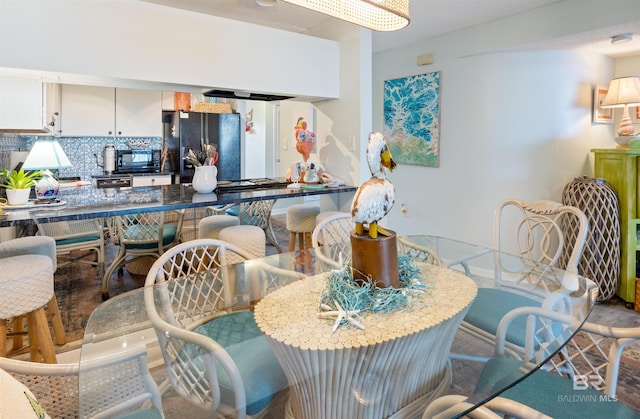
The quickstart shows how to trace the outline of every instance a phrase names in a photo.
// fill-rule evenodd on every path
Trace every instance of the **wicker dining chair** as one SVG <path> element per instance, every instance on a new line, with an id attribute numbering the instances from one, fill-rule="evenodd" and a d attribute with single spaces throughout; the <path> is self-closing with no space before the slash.
<path id="1" fill-rule="evenodd" d="M 323 219 L 315 227 L 311 235 L 311 242 L 312 246 L 315 250 L 316 257 L 321 261 L 333 267 L 340 267 L 340 261 L 350 258 L 351 252 L 351 240 L 350 236 L 355 227 L 355 223 L 353 222 L 349 213 L 337 213 Z"/>
<path id="2" fill-rule="evenodd" d="M 286 377 L 254 319 L 253 312 L 246 309 L 244 290 L 256 288 L 265 293 L 304 276 L 294 272 L 267 266 L 260 259 L 236 265 L 229 265 L 229 257 L 250 259 L 252 255 L 237 247 L 217 239 L 197 239 L 180 244 L 164 253 L 153 265 L 145 282 L 144 299 L 150 321 L 156 332 L 171 384 L 175 392 L 192 403 L 218 415 L 235 417 L 241 419 L 261 414 L 274 399 L 277 394 L 288 386 Z"/>
<path id="3" fill-rule="evenodd" d="M 82 379 L 80 379 L 80 363 L 43 364 L 0 357 L 0 368 L 10 374 L 30 390 L 49 416 L 56 419 L 97 418 L 115 418 L 134 411 L 138 418 L 163 418 L 160 392 L 147 367 L 147 354 L 146 347 L 136 348 L 98 358 L 82 365 Z M 79 402 L 79 391 L 82 391 L 82 407 Z"/>
<path id="4" fill-rule="evenodd" d="M 480 408 L 468 414 L 470 418 L 499 418 L 505 417 L 526 419 L 537 418 L 552 418 L 581 419 L 594 418 L 639 419 L 640 415 L 619 401 L 616 390 L 621 359 L 623 350 L 633 343 L 640 341 L 640 327 L 618 327 L 590 322 L 585 322 L 569 342 L 545 365 Z M 484 387 L 495 386 L 502 387 L 501 378 L 508 376 L 521 377 L 520 367 L 526 362 L 521 359 L 505 357 L 507 350 L 505 343 L 509 328 L 518 328 L 517 317 L 529 317 L 533 314 L 538 317 L 538 323 L 553 335 L 566 325 L 571 329 L 572 317 L 540 309 L 530 311 L 522 310 L 520 314 L 512 313 L 502 323 L 496 342 L 496 358 L 487 359 L 475 392 L 482 392 Z M 426 410 L 423 418 L 449 418 L 472 407 L 464 396 L 448 395 L 435 400 Z M 548 340 L 535 337 L 542 335 L 534 334 L 534 339 L 529 344 L 535 357 L 550 355 L 545 350 Z"/>
<path id="5" fill-rule="evenodd" d="M 104 231 L 102 218 L 96 218 L 98 219 L 74 220 L 48 223 L 36 222 L 38 230 L 38 235 L 47 236 L 54 238 L 56 242 L 56 253 L 58 257 L 57 266 L 59 268 L 72 263 L 80 263 L 89 264 L 96 267 L 97 277 L 101 279 L 104 274 L 105 264 L 105 254 Z M 72 257 L 70 252 L 85 251 L 94 253 L 95 258 L 91 260 L 86 260 L 86 254 L 82 254 Z M 65 255 L 65 259 L 60 257 Z"/>
<path id="6" fill-rule="evenodd" d="M 562 311 L 562 298 L 568 298 L 571 293 L 577 291 L 578 262 L 581 256 L 588 232 L 588 221 L 584 213 L 578 208 L 551 201 L 525 201 L 508 199 L 502 202 L 496 208 L 494 218 L 494 235 L 493 244 L 495 259 L 495 288 L 479 288 L 477 296 L 466 315 L 460 329 L 491 344 L 495 344 L 495 337 L 501 320 L 511 311 L 524 307 L 540 308 L 544 304 L 549 310 Z M 549 287 L 557 285 L 558 280 L 554 275 L 554 269 L 564 251 L 571 255 L 565 267 L 566 272 L 561 280 L 561 288 L 551 298 L 558 300 L 543 302 L 530 293 L 530 284 L 543 284 L 548 283 Z M 520 328 L 513 328 L 507 339 L 506 345 L 508 350 L 521 354 L 526 343 L 525 327 L 523 322 Z M 572 233 L 565 237 L 563 225 L 572 216 L 571 224 L 574 228 Z M 503 258 L 504 252 L 519 255 L 519 264 L 511 266 L 515 258 Z"/>
<path id="7" fill-rule="evenodd" d="M 177 221 L 167 223 L 165 211 L 129 214 L 120 216 L 115 216 L 112 221 L 115 231 L 112 235 L 118 246 L 118 252 L 102 279 L 102 296 L 103 300 L 109 299 L 109 280 L 117 268 L 120 276 L 125 264 L 136 258 L 147 256 L 157 258 L 168 249 L 179 243 L 185 210 L 177 210 Z"/>

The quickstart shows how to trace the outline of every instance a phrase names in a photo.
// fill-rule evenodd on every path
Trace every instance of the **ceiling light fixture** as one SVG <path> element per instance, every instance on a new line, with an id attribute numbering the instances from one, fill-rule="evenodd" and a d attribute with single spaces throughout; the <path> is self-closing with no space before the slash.
<path id="1" fill-rule="evenodd" d="M 277 0 L 256 0 L 256 4 L 260 6 L 267 7 L 275 6 L 277 2 Z"/>
<path id="2" fill-rule="evenodd" d="M 288 3 L 296 5 L 347 21 L 363 27 L 377 31 L 392 31 L 404 28 L 410 23 L 409 12 L 409 0 L 345 0 L 337 1 L 315 0 L 281 0 Z"/>
<path id="3" fill-rule="evenodd" d="M 624 33 L 612 37 L 611 39 L 611 43 L 615 45 L 624 43 L 632 41 L 633 37 L 633 33 Z"/>

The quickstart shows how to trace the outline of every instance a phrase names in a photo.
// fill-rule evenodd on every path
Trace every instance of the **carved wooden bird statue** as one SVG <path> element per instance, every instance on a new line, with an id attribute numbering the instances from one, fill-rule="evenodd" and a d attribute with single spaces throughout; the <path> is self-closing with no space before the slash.
<path id="1" fill-rule="evenodd" d="M 386 169 L 393 171 L 396 167 L 382 133 L 374 132 L 369 135 L 366 156 L 372 177 L 361 185 L 355 195 L 351 208 L 351 215 L 356 224 L 356 235 L 365 235 L 364 223 L 368 225 L 368 234 L 370 238 L 376 239 L 379 233 L 386 236 L 390 235 L 376 224 L 390 211 L 394 203 L 395 191 L 393 185 L 386 177 Z"/>

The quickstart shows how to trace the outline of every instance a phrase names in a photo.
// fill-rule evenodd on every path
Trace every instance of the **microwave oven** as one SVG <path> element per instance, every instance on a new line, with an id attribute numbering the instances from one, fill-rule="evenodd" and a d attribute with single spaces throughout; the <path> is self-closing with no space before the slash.
<path id="1" fill-rule="evenodd" d="M 161 150 L 133 150 L 117 150 L 116 157 L 116 173 L 146 173 L 161 172 Z"/>

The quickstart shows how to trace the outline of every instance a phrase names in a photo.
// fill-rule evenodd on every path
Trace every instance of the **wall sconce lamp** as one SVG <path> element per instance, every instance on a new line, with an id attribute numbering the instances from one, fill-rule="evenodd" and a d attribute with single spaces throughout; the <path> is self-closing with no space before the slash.
<path id="1" fill-rule="evenodd" d="M 281 0 L 288 3 L 296 5 L 328 15 L 370 29 L 377 31 L 392 31 L 404 28 L 410 23 L 409 12 L 409 0 L 346 0 L 338 1 L 316 0 Z"/>
<path id="2" fill-rule="evenodd" d="M 42 178 L 35 184 L 36 196 L 37 199 L 51 200 L 57 198 L 59 188 L 59 184 L 49 169 L 56 170 L 62 168 L 67 168 L 73 166 L 57 140 L 50 139 L 45 140 L 37 140 L 34 144 L 23 164 L 21 169 L 30 170 L 41 170 Z"/>

